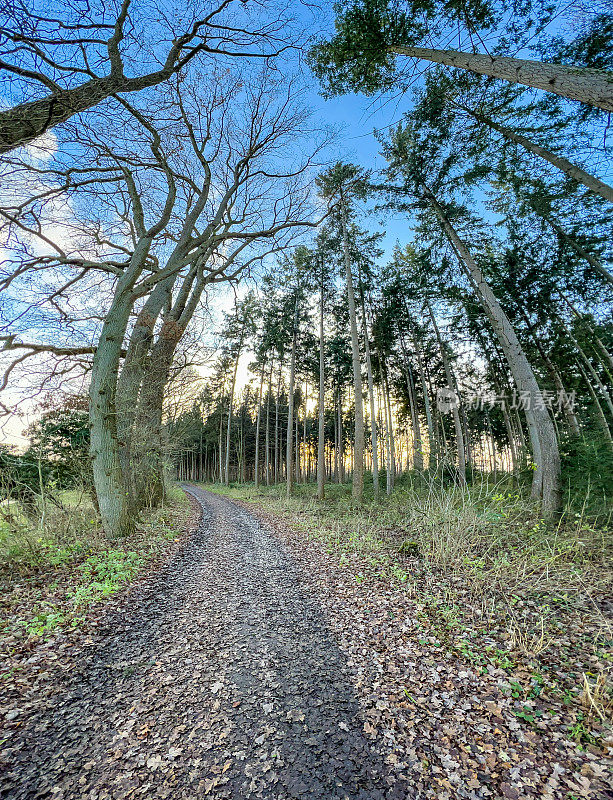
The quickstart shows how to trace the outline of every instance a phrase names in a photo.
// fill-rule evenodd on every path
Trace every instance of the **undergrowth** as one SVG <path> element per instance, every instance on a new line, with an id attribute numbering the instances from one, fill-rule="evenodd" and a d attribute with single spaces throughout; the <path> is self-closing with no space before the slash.
<path id="1" fill-rule="evenodd" d="M 36 521 L 12 513 L 9 517 L 11 524 L 0 524 L 0 576 L 2 615 L 0 635 L 19 640 L 25 637 L 47 637 L 60 628 L 79 626 L 84 622 L 90 607 L 115 595 L 137 576 L 149 560 L 159 554 L 166 545 L 184 531 L 189 503 L 183 491 L 172 487 L 168 504 L 147 514 L 133 536 L 122 540 L 108 540 L 101 530 L 89 496 L 85 492 L 65 491 L 60 494 L 61 504 L 39 509 L 40 515 Z"/>
<path id="2" fill-rule="evenodd" d="M 271 512 L 292 518 L 294 523 L 335 550 L 387 554 L 397 566 L 394 556 L 414 556 L 429 568 L 462 574 L 478 583 L 506 585 L 508 589 L 519 588 L 568 590 L 587 585 L 610 586 L 613 545 L 610 535 L 610 518 L 595 519 L 568 506 L 555 522 L 546 522 L 539 515 L 537 506 L 520 490 L 482 482 L 464 489 L 453 487 L 444 488 L 424 481 L 398 488 L 389 496 L 383 495 L 379 503 L 371 501 L 358 508 L 352 502 L 350 485 L 328 485 L 324 502 L 316 501 L 314 485 L 299 485 L 292 499 L 285 498 L 285 486 L 260 487 L 256 492 L 253 484 L 207 487 L 227 496 L 256 502 Z"/>
<path id="3" fill-rule="evenodd" d="M 444 487 L 425 480 L 409 480 L 376 503 L 371 499 L 359 508 L 352 503 L 350 485 L 327 485 L 325 501 L 316 501 L 314 485 L 298 485 L 292 498 L 287 500 L 284 486 L 218 485 L 206 487 L 229 497 L 254 503 L 321 544 L 356 583 L 381 582 L 410 594 L 449 652 L 479 670 L 499 669 L 511 676 L 521 667 L 523 677 L 518 714 L 532 725 L 535 684 L 560 701 L 565 697 L 575 706 L 576 739 L 580 746 L 589 742 L 588 725 L 611 715 L 613 704 L 610 681 L 613 634 L 607 604 L 611 596 L 612 552 L 610 517 L 589 514 L 585 508 L 567 507 L 556 521 L 545 521 L 526 492 L 503 483 L 481 481 L 466 488 Z"/>

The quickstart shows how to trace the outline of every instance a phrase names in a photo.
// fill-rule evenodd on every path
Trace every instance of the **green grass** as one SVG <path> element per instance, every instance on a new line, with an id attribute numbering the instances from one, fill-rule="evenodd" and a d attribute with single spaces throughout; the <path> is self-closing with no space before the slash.
<path id="1" fill-rule="evenodd" d="M 520 491 L 482 483 L 467 489 L 444 488 L 425 482 L 402 486 L 376 503 L 371 500 L 358 508 L 352 503 L 350 485 L 330 485 L 326 487 L 326 501 L 316 501 L 314 485 L 298 485 L 293 497 L 287 501 L 283 486 L 260 487 L 256 492 L 254 484 L 206 487 L 229 497 L 254 502 L 269 511 L 291 520 L 292 524 L 325 543 L 332 551 L 371 553 L 388 559 L 391 573 L 401 582 L 407 580 L 401 561 L 407 556 L 416 556 L 428 567 L 465 575 L 476 583 L 506 583 L 510 596 L 513 588 L 556 588 L 556 602 L 563 604 L 571 592 L 587 582 L 606 585 L 611 576 L 612 541 L 605 524 L 596 525 L 579 512 L 569 509 L 555 523 L 547 523 L 539 516 L 537 506 Z"/>
<path id="2" fill-rule="evenodd" d="M 325 502 L 316 501 L 314 485 L 298 485 L 293 497 L 287 500 L 284 486 L 212 485 L 204 487 L 229 498 L 247 501 L 284 520 L 291 528 L 325 549 L 343 572 L 342 580 L 373 585 L 373 591 L 401 591 L 415 603 L 416 637 L 420 643 L 450 658 L 458 658 L 482 674 L 496 668 L 507 675 L 508 693 L 514 700 L 516 718 L 528 727 L 539 723 L 538 713 L 531 704 L 544 693 L 550 706 L 564 707 L 569 726 L 581 717 L 577 731 L 567 730 L 579 742 L 587 740 L 589 726 L 599 721 L 597 713 L 585 705 L 584 677 L 587 673 L 595 687 L 600 680 L 599 713 L 610 715 L 613 705 L 610 687 L 611 621 L 599 609 L 599 599 L 611 595 L 612 544 L 609 523 L 570 507 L 554 523 L 543 520 L 527 493 L 504 484 L 488 485 L 485 481 L 462 490 L 413 479 L 404 482 L 388 498 L 384 493 L 377 504 L 370 498 L 359 508 L 351 500 L 351 485 L 327 485 Z"/>
<path id="3" fill-rule="evenodd" d="M 90 498 L 83 492 L 64 492 L 60 494 L 61 507 L 41 508 L 39 519 L 32 521 L 19 516 L 17 510 L 11 508 L 10 525 L 5 522 L 0 527 L 0 581 L 3 611 L 0 634 L 15 637 L 32 636 L 47 637 L 60 628 L 80 626 L 85 620 L 90 607 L 115 595 L 133 580 L 152 558 L 158 555 L 171 540 L 183 533 L 190 506 L 184 492 L 177 487 L 171 487 L 167 506 L 145 514 L 134 535 L 128 539 L 109 541 L 100 529 Z"/>

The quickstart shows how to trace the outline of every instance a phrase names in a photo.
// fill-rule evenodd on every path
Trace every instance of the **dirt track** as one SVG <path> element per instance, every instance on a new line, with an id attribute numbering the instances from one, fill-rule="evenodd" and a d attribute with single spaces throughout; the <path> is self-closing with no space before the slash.
<path id="1" fill-rule="evenodd" d="M 363 725 L 343 658 L 326 627 L 319 608 L 299 580 L 292 561 L 276 538 L 249 513 L 224 499 L 198 489 L 190 489 L 204 510 L 200 528 L 161 571 L 135 589 L 121 606 L 108 614 L 108 622 L 76 661 L 78 668 L 58 683 L 20 724 L 14 726 L 4 746 L 9 768 L 0 777 L 2 798 L 125 798 L 129 797 L 216 798 L 308 798 L 313 800 L 407 798 L 406 790 L 391 781 L 383 761 L 363 734 Z"/>

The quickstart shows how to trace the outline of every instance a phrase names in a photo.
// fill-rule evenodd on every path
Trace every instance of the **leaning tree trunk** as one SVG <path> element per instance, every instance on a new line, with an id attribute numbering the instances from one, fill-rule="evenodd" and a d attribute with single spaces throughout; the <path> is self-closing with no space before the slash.
<path id="1" fill-rule="evenodd" d="M 518 144 L 526 150 L 551 164 L 573 180 L 584 185 L 594 193 L 599 195 L 609 202 L 613 203 L 613 187 L 587 172 L 569 160 L 550 151 L 518 133 L 495 122 L 489 118 L 463 107 L 474 119 L 499 133 L 508 140 Z"/>
<path id="2" fill-rule="evenodd" d="M 87 110 L 95 106 L 105 99 L 118 93 L 138 91 L 158 84 L 169 78 L 173 72 L 173 65 L 169 62 L 160 69 L 147 75 L 130 77 L 111 74 L 107 76 L 93 78 L 77 87 L 55 91 L 43 98 L 21 104 L 0 113 L 0 153 L 5 153 L 21 145 L 27 144 L 43 134 L 52 127 L 67 120 L 76 114 Z"/>
<path id="3" fill-rule="evenodd" d="M 135 501 L 138 509 L 159 506 L 165 497 L 165 465 L 162 420 L 164 395 L 174 355 L 181 333 L 174 322 L 171 326 L 163 327 L 152 349 L 148 363 L 147 376 L 141 388 L 137 413 L 133 428 L 134 483 L 135 489 Z"/>
<path id="4" fill-rule="evenodd" d="M 533 483 L 533 492 L 542 499 L 542 509 L 545 514 L 555 513 L 560 507 L 560 458 L 555 428 L 542 396 L 538 382 L 512 325 L 475 261 L 446 216 L 443 210 L 430 190 L 424 186 L 426 196 L 433 208 L 447 237 L 458 256 L 460 263 L 467 272 L 480 297 L 481 302 L 504 353 L 518 390 L 528 399 L 533 422 L 530 426 L 534 451 L 540 451 L 540 460 L 536 462 L 537 468 Z"/>
<path id="5" fill-rule="evenodd" d="M 539 352 L 555 386 L 560 398 L 566 397 L 567 393 L 561 377 L 558 371 L 542 346 L 535 333 L 534 335 L 535 343 Z M 580 436 L 580 428 L 579 423 L 573 408 L 569 403 L 565 402 L 563 405 L 563 410 L 569 426 L 572 435 L 577 437 Z"/>
<path id="6" fill-rule="evenodd" d="M 560 239 L 564 241 L 600 275 L 609 284 L 613 285 L 613 276 L 596 256 L 588 251 L 582 246 L 548 215 L 539 211 L 535 204 L 531 204 L 534 212 L 546 222 L 547 222 Z"/>
<path id="7" fill-rule="evenodd" d="M 154 237 L 164 221 L 163 217 L 137 244 L 128 267 L 119 279 L 112 302 L 102 328 L 92 365 L 89 394 L 90 436 L 90 453 L 92 460 L 93 480 L 102 522 L 106 535 L 110 537 L 130 535 L 134 530 L 136 518 L 130 499 L 128 480 L 123 468 L 117 429 L 117 385 L 122 346 L 134 304 L 133 290 L 136 282 L 141 274 Z"/>
<path id="8" fill-rule="evenodd" d="M 350 252 L 347 225 L 347 208 L 343 206 L 341 214 L 346 283 L 352 347 L 352 357 L 355 410 L 354 461 L 352 484 L 352 497 L 358 503 L 362 502 L 363 496 L 364 470 L 364 420 L 361 367 L 359 335 L 358 334 L 355 297 L 351 267 Z"/>
<path id="9" fill-rule="evenodd" d="M 587 374 L 579 362 L 578 361 L 577 365 L 587 387 L 593 402 L 599 424 L 606 440 L 611 448 L 613 449 L 613 436 L 597 394 L 592 385 Z"/>
<path id="10" fill-rule="evenodd" d="M 577 320 L 582 323 L 587 323 L 587 328 L 590 340 L 594 342 L 592 346 L 595 351 L 600 350 L 599 358 L 604 367 L 611 382 L 613 382 L 613 375 L 610 373 L 613 369 L 613 356 L 609 351 L 594 329 L 586 319 L 564 294 L 558 288 L 557 292 L 563 301 L 569 308 Z M 601 358 L 604 357 L 604 362 Z"/>
<path id="11" fill-rule="evenodd" d="M 133 431 L 140 390 L 143 383 L 148 356 L 153 340 L 153 332 L 155 324 L 167 300 L 177 277 L 174 275 L 157 285 L 146 301 L 138 314 L 129 338 L 129 341 L 118 383 L 117 400 L 117 425 L 120 444 L 120 454 L 128 485 L 131 501 L 136 503 L 136 487 L 133 480 L 132 457 L 132 445 Z"/>
<path id="12" fill-rule="evenodd" d="M 122 343 L 129 321 L 132 306 L 131 291 L 118 290 L 103 326 L 93 360 L 89 393 L 90 435 L 90 451 L 92 459 L 93 480 L 104 531 L 109 538 L 128 536 L 134 532 L 135 517 L 129 497 L 127 477 L 123 470 L 117 430 L 116 396 L 117 382 Z"/>
<path id="13" fill-rule="evenodd" d="M 520 304 L 516 302 L 517 309 L 521 317 L 524 321 L 544 365 L 549 373 L 558 393 L 560 398 L 566 396 L 566 391 L 561 376 L 545 350 L 534 326 L 531 322 L 526 311 Z M 564 412 L 570 429 L 573 436 L 580 436 L 580 429 L 578 421 L 573 409 L 568 403 L 564 403 Z"/>
<path id="14" fill-rule="evenodd" d="M 475 73 L 535 88 L 596 107 L 608 112 L 613 111 L 613 76 L 611 72 L 603 70 L 554 64 L 516 58 L 473 53 L 396 45 L 388 48 L 390 53 L 407 56 L 469 71 Z"/>

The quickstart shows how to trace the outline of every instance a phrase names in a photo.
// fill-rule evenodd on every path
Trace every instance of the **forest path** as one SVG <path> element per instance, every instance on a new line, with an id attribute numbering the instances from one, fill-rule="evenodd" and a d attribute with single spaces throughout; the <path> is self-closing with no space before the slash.
<path id="1" fill-rule="evenodd" d="M 168 564 L 131 592 L 126 603 L 114 611 L 69 674 L 26 720 L 9 744 L 11 766 L 0 779 L 1 796 L 16 798 L 195 798 L 308 798 L 313 800 L 407 798 L 400 785 L 390 788 L 387 768 L 365 736 L 344 658 L 327 628 L 317 603 L 307 595 L 290 557 L 271 532 L 237 504 L 195 487 L 188 488 L 204 509 L 200 526 Z"/>

